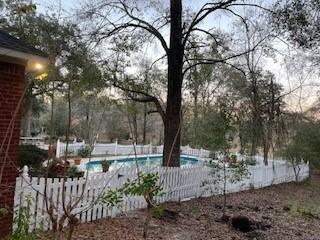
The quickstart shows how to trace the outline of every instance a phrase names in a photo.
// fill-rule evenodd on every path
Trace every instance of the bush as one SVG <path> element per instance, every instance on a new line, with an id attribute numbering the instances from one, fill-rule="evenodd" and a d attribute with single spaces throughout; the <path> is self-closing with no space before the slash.
<path id="1" fill-rule="evenodd" d="M 61 161 L 51 161 L 48 167 L 48 177 L 53 178 L 72 177 L 70 178 L 77 177 L 83 177 L 84 175 L 84 171 L 80 171 L 77 166 L 70 166 L 68 162 L 66 163 L 65 163 Z"/>
<path id="2" fill-rule="evenodd" d="M 67 171 L 67 176 L 72 178 L 75 177 L 82 177 L 84 174 L 84 172 L 79 170 L 76 166 L 72 165 L 74 166 L 69 167 Z"/>
<path id="3" fill-rule="evenodd" d="M 158 205 L 154 206 L 153 206 L 152 210 L 151 208 L 152 216 L 157 219 L 161 219 L 163 217 L 164 213 L 164 209 L 160 206 L 156 206 Z"/>
<path id="4" fill-rule="evenodd" d="M 49 178 L 62 177 L 66 175 L 66 173 L 68 166 L 67 166 L 61 161 L 56 160 L 51 162 L 50 161 L 48 168 L 48 176 Z"/>
<path id="5" fill-rule="evenodd" d="M 250 156 L 248 157 L 246 157 L 245 162 L 246 165 L 249 165 L 253 166 L 257 165 L 257 162 L 255 158 Z"/>
<path id="6" fill-rule="evenodd" d="M 93 149 L 91 149 L 93 148 L 87 145 L 86 145 L 82 147 L 78 150 L 78 155 L 84 158 L 87 157 L 89 157 Z"/>
<path id="7" fill-rule="evenodd" d="M 291 131 L 294 133 L 289 143 L 283 150 L 283 156 L 289 160 L 289 161 L 295 165 L 300 163 L 309 161 L 313 167 L 320 169 L 320 147 L 319 149 L 320 141 L 320 121 L 314 123 L 310 122 L 302 122 L 298 124 L 293 126 L 295 128 Z"/>
<path id="8" fill-rule="evenodd" d="M 111 166 L 111 161 L 104 160 L 100 162 L 102 163 L 101 164 L 102 166 L 103 172 L 107 172 L 108 171 L 110 166 Z"/>
<path id="9" fill-rule="evenodd" d="M 18 164 L 19 168 L 21 168 L 26 165 L 30 168 L 38 169 L 41 168 L 43 161 L 48 158 L 48 151 L 46 150 L 41 149 L 34 145 L 20 145 L 19 148 L 19 155 Z"/>

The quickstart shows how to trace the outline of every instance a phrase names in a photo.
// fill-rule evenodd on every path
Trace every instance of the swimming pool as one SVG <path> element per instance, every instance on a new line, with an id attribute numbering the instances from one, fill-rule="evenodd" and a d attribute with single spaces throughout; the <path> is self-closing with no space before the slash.
<path id="1" fill-rule="evenodd" d="M 128 166 L 128 167 L 136 165 L 136 161 L 135 157 L 129 156 L 131 157 L 121 157 L 114 159 L 110 159 L 111 164 L 109 168 L 111 170 L 116 169 L 120 167 L 124 167 Z M 162 160 L 162 156 L 160 155 L 158 156 L 138 156 L 137 159 L 139 166 L 161 166 Z M 100 159 L 102 160 L 92 160 L 89 162 L 80 165 L 79 168 L 82 170 L 87 170 L 90 172 L 101 172 L 102 170 L 101 161 L 105 159 Z M 182 167 L 185 166 L 193 165 L 198 163 L 198 159 L 194 157 L 185 156 L 181 156 L 181 162 L 180 162 Z"/>

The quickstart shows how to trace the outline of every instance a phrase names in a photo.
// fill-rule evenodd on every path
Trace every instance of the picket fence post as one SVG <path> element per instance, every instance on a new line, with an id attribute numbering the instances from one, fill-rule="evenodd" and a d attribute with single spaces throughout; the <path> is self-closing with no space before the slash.
<path id="1" fill-rule="evenodd" d="M 116 139 L 115 144 L 114 155 L 117 155 L 117 149 L 118 143 L 118 139 Z"/>
<path id="2" fill-rule="evenodd" d="M 21 182 L 20 199 L 20 206 L 23 207 L 27 207 L 26 204 L 25 198 L 26 196 L 25 192 L 27 192 L 27 188 L 29 187 L 30 182 L 30 178 L 28 174 L 28 167 L 25 165 L 22 170 L 21 177 Z"/>
<path id="3" fill-rule="evenodd" d="M 61 143 L 59 138 L 58 137 L 56 148 L 56 158 L 59 158 L 60 156 Z"/>

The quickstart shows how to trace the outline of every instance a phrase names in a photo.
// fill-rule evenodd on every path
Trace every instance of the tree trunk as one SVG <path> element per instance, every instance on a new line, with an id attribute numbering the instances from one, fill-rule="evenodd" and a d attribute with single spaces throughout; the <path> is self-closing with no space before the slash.
<path id="1" fill-rule="evenodd" d="M 181 95 L 182 81 L 183 50 L 182 39 L 182 0 L 170 0 L 170 14 L 171 18 L 170 29 L 170 47 L 168 53 L 168 88 L 166 112 L 164 137 L 163 166 L 178 167 L 180 166 L 180 158 L 181 122 L 181 107 L 182 93 Z"/>
<path id="2" fill-rule="evenodd" d="M 143 144 L 145 144 L 147 143 L 146 140 L 147 123 L 147 103 L 144 103 L 144 107 L 143 118 L 143 134 L 142 138 L 143 136 L 142 142 L 143 140 Z"/>
<path id="3" fill-rule="evenodd" d="M 30 137 L 31 135 L 31 130 L 33 110 L 33 102 L 31 98 L 25 106 L 26 107 L 24 116 L 23 117 L 23 123 L 22 132 L 22 136 L 26 137 Z"/>
<path id="4" fill-rule="evenodd" d="M 151 214 L 152 204 L 151 206 L 148 202 L 147 206 L 147 210 L 146 217 L 143 227 L 143 239 L 147 239 L 148 235 L 148 229 L 151 219 Z"/>
<path id="5" fill-rule="evenodd" d="M 194 117 L 193 122 L 194 120 L 193 129 L 194 127 L 193 138 L 193 142 L 197 147 L 198 145 L 198 134 L 199 130 L 198 128 L 199 124 L 199 120 L 198 115 L 199 117 L 198 108 L 198 86 L 195 86 L 194 93 L 193 92 L 194 104 L 194 108 L 193 113 L 194 111 Z"/>
<path id="6" fill-rule="evenodd" d="M 133 138 L 135 143 L 137 144 L 138 142 L 138 131 L 137 116 L 136 107 L 135 105 L 135 109 L 133 113 L 132 112 L 132 116 L 133 132 L 133 136 L 134 134 Z"/>
<path id="7" fill-rule="evenodd" d="M 222 217 L 225 217 L 226 213 L 226 209 L 227 195 L 226 196 L 227 190 L 227 178 L 226 167 L 226 163 L 224 160 L 223 165 L 223 182 L 224 180 L 223 185 L 223 202 Z"/>

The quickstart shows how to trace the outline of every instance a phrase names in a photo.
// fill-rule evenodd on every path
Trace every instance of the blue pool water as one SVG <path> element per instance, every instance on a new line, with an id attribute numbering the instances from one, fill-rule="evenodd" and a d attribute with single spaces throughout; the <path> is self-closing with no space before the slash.
<path id="1" fill-rule="evenodd" d="M 135 166 L 136 164 L 136 159 L 133 157 L 126 157 L 122 158 L 118 158 L 113 160 L 110 160 L 111 164 L 109 170 L 115 169 L 120 167 L 129 166 Z M 162 160 L 162 156 L 153 156 L 147 157 L 143 156 L 145 157 L 137 157 L 137 161 L 140 167 L 141 166 L 161 166 Z M 87 170 L 91 172 L 101 172 L 102 170 L 101 161 L 103 160 L 93 160 L 85 164 L 83 164 L 79 167 L 83 170 Z M 194 157 L 181 156 L 181 166 L 185 166 L 192 165 L 196 164 L 199 161 Z"/>

